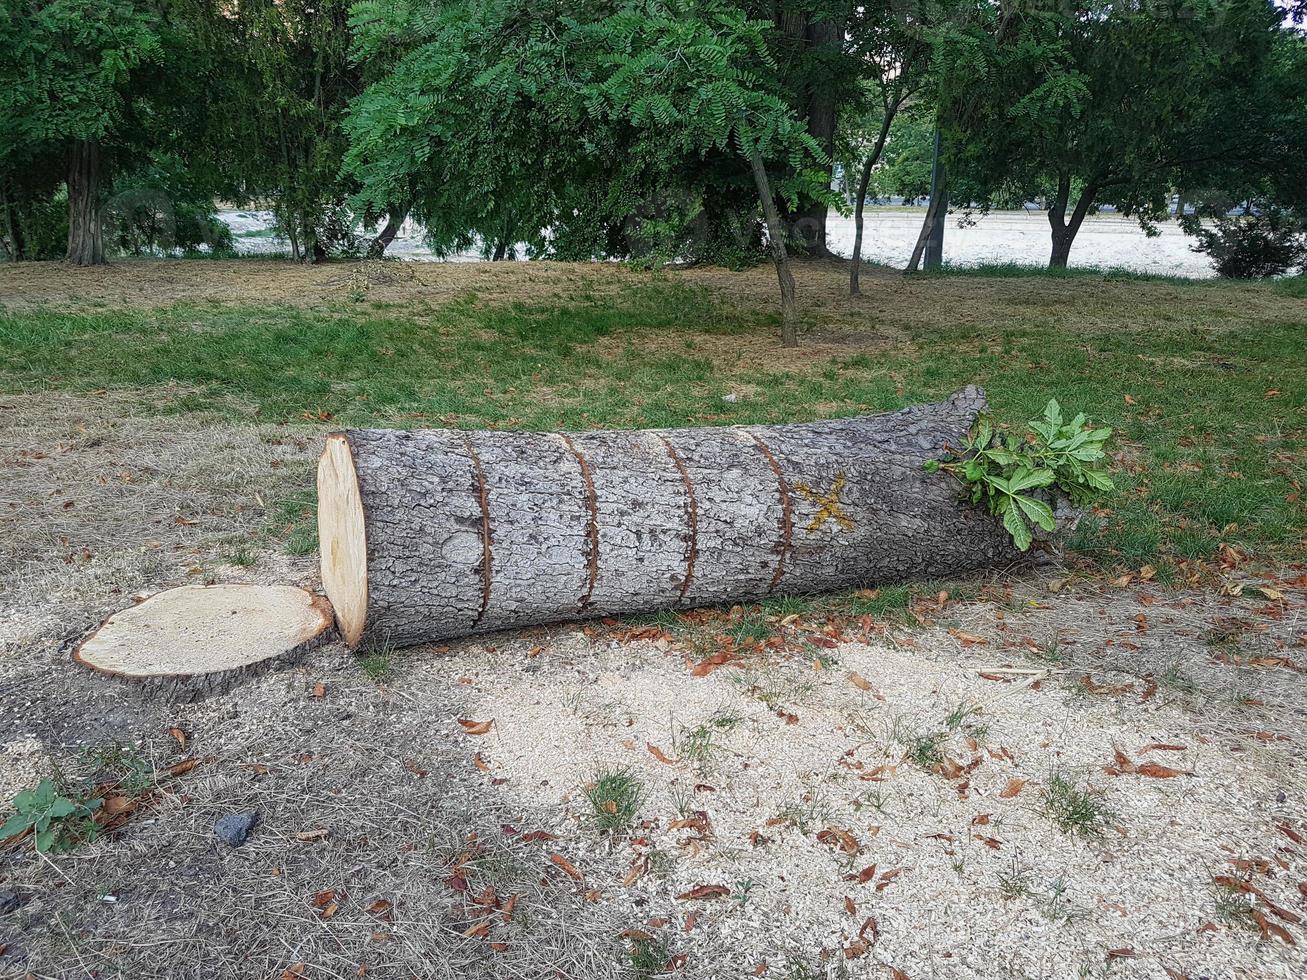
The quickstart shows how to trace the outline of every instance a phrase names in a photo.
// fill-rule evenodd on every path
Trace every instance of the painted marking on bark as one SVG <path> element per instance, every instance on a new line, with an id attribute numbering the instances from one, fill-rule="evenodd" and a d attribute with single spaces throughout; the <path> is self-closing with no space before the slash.
<path id="1" fill-rule="evenodd" d="M 598 522 L 597 499 L 591 471 L 588 462 L 567 435 L 561 435 L 561 439 L 574 456 L 579 464 L 586 491 L 586 501 L 589 517 L 586 556 L 588 571 L 588 582 L 586 591 L 578 603 L 578 610 L 583 612 L 590 603 L 597 578 L 598 566 Z"/>
<path id="2" fill-rule="evenodd" d="M 677 603 L 683 602 L 692 581 L 697 557 L 697 532 L 698 524 L 697 501 L 687 467 L 679 454 L 666 438 L 658 436 L 679 471 L 686 493 L 686 512 L 689 535 L 686 553 L 686 567 Z"/>
<path id="3" fill-rule="evenodd" d="M 481 511 L 481 530 L 480 535 L 483 548 L 482 589 L 482 596 L 480 608 L 472 624 L 473 629 L 477 626 L 487 611 L 491 593 L 492 581 L 493 538 L 489 511 L 487 486 L 481 461 L 472 444 L 470 437 L 465 436 L 465 446 L 472 463 L 477 493 Z"/>
<path id="4" fill-rule="evenodd" d="M 845 474 L 841 472 L 836 475 L 830 490 L 825 493 L 815 491 L 805 484 L 796 484 L 795 488 L 801 492 L 811 502 L 819 506 L 819 510 L 807 526 L 807 531 L 815 531 L 824 525 L 827 520 L 833 519 L 846 530 L 854 528 L 854 522 L 843 510 L 839 501 L 839 494 L 846 482 Z"/>
<path id="5" fill-rule="evenodd" d="M 779 553 L 778 561 L 771 580 L 768 591 L 774 590 L 782 578 L 786 558 L 792 546 L 793 525 L 792 498 L 789 486 L 782 473 L 780 466 L 767 445 L 757 434 L 749 431 L 749 434 L 769 464 L 777 480 L 782 512 L 782 540 L 778 547 Z"/>

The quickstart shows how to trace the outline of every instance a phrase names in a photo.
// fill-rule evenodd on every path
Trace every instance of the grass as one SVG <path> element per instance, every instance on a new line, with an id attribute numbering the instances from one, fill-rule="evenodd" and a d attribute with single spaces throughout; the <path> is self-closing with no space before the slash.
<path id="1" fill-rule="evenodd" d="M 1054 773 L 1042 791 L 1039 803 L 1039 811 L 1057 827 L 1070 836 L 1091 839 L 1101 837 L 1114 815 L 1108 806 L 1101 792 L 1090 788 L 1081 788 L 1074 778 L 1064 773 Z"/>
<path id="2" fill-rule="evenodd" d="M 1017 424 L 1035 415 L 1050 396 L 1117 430 L 1119 494 L 1071 542 L 1082 555 L 1103 567 L 1156 566 L 1163 581 L 1180 560 L 1211 557 L 1222 541 L 1269 560 L 1302 558 L 1302 507 L 1293 484 L 1307 478 L 1307 430 L 1299 406 L 1307 403 L 1307 309 L 1302 308 L 1303 277 L 1256 285 L 1159 281 L 1076 271 L 1051 277 L 1026 270 L 972 270 L 894 281 L 874 316 L 836 300 L 839 276 L 805 287 L 813 322 L 883 335 L 874 352 L 836 343 L 811 356 L 783 357 L 775 346 L 770 286 L 742 295 L 740 283 L 763 283 L 765 278 L 721 273 L 707 286 L 676 275 L 655 276 L 599 297 L 580 276 L 571 299 L 495 305 L 469 294 L 441 305 L 352 304 L 333 298 L 308 307 L 183 302 L 157 309 L 39 307 L 0 313 L 0 390 L 138 388 L 175 383 L 186 390 L 158 412 L 215 411 L 236 417 L 322 426 L 438 426 L 537 429 L 772 423 L 890 409 L 943 396 L 968 381 L 983 383 L 998 418 Z M 313 550 L 312 500 L 300 498 L 277 512 L 278 533 L 295 554 Z M 907 590 L 888 589 L 858 603 L 873 617 L 907 607 Z M 720 401 L 723 390 L 746 392 L 733 405 Z M 740 624 L 739 633 L 761 635 L 761 624 Z"/>
<path id="3" fill-rule="evenodd" d="M 633 774 L 629 768 L 601 770 L 592 782 L 584 788 L 584 794 L 591 807 L 594 825 L 599 832 L 614 835 L 625 832 L 633 822 L 645 797 L 644 786 Z"/>
<path id="4" fill-rule="evenodd" d="M 637 937 L 633 939 L 629 953 L 631 968 L 636 980 L 643 980 L 668 973 L 672 955 L 664 942 L 656 938 Z"/>

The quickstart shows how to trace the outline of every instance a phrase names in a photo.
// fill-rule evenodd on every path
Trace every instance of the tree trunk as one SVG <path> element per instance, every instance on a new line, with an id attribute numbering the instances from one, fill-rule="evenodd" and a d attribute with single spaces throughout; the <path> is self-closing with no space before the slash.
<path id="1" fill-rule="evenodd" d="M 817 142 L 827 157 L 825 168 L 829 179 L 833 165 L 832 160 L 837 119 L 837 93 L 833 85 L 828 82 L 829 74 L 819 62 L 808 70 L 809 78 L 817 80 L 807 82 L 801 95 L 806 97 L 806 105 L 800 106 L 808 134 Z M 801 50 L 803 59 L 824 59 L 825 55 L 832 54 L 837 57 L 844 38 L 844 22 L 819 18 L 812 12 L 795 11 L 781 19 L 782 30 Z M 788 216 L 792 240 L 800 253 L 815 257 L 828 257 L 832 254 L 827 245 L 828 205 L 823 201 L 811 200 Z"/>
<path id="2" fill-rule="evenodd" d="M 986 402 L 982 390 L 970 386 L 943 402 L 881 415 L 795 425 L 569 433 L 356 430 L 331 435 L 317 470 L 323 582 L 343 637 L 352 647 L 399 646 L 565 620 L 805 594 L 915 577 L 938 577 L 1014 561 L 1018 553 L 997 519 L 960 501 L 957 482 L 922 466 L 960 443 Z"/>
<path id="3" fill-rule="evenodd" d="M 383 257 L 387 248 L 394 240 L 407 216 L 407 209 L 392 208 L 387 211 L 387 222 L 378 234 L 370 244 L 367 253 L 369 258 L 378 259 Z"/>
<path id="4" fill-rule="evenodd" d="M 1069 220 L 1066 219 L 1066 209 L 1069 203 L 1070 187 L 1070 175 L 1062 175 L 1059 179 L 1059 186 L 1053 202 L 1048 211 L 1052 244 L 1049 265 L 1049 269 L 1065 269 L 1068 264 L 1070 249 L 1088 211 L 1092 205 L 1097 189 L 1096 181 L 1089 181 L 1082 191 Z"/>
<path id="5" fill-rule="evenodd" d="M 871 174 L 884 148 L 890 127 L 897 110 L 897 104 L 887 105 L 880 130 L 872 150 L 864 161 L 860 176 L 855 205 L 855 235 L 850 268 L 850 295 L 860 294 L 860 276 L 861 254 L 864 226 L 864 208 Z"/>
<path id="6" fill-rule="evenodd" d="M 777 273 L 781 296 L 782 314 L 782 342 L 784 347 L 798 348 L 797 330 L 798 326 L 798 314 L 795 293 L 795 284 L 787 253 L 783 228 L 762 157 L 755 149 L 750 154 L 750 163 L 768 229 L 769 247 Z"/>
<path id="7" fill-rule="evenodd" d="M 98 142 L 92 140 L 74 140 L 69 156 L 67 179 L 69 226 L 66 255 L 66 261 L 74 265 L 85 266 L 105 264 L 99 194 L 100 162 Z"/>
<path id="8" fill-rule="evenodd" d="M 21 218 L 15 220 L 14 215 L 15 203 L 7 187 L 0 187 L 0 202 L 3 206 L 5 226 L 4 230 L 6 243 L 6 248 L 11 262 L 19 262 L 25 259 L 25 246 L 23 236 Z"/>

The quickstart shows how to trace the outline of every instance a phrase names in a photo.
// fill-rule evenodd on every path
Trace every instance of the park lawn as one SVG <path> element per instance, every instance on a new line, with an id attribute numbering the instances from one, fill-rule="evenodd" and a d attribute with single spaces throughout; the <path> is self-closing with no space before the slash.
<path id="1" fill-rule="evenodd" d="M 386 302 L 383 290 L 361 291 L 298 305 L 179 301 L 157 307 L 67 303 L 0 309 L 0 391 L 138 389 L 152 392 L 146 411 L 219 413 L 236 418 L 319 426 L 440 426 L 539 429 L 776 423 L 884 410 L 940 398 L 969 381 L 984 384 L 997 419 L 1018 424 L 1038 413 L 1049 398 L 1115 428 L 1119 494 L 1075 536 L 1074 548 L 1089 563 L 1111 570 L 1153 564 L 1165 580 L 1184 560 L 1215 560 L 1222 542 L 1267 563 L 1304 558 L 1304 505 L 1298 491 L 1307 474 L 1307 303 L 1292 291 L 1256 286 L 1111 281 L 1086 275 L 1049 283 L 1023 275 L 922 277 L 876 304 L 833 301 L 843 281 L 837 273 L 801 278 L 802 299 L 824 289 L 799 353 L 781 350 L 767 277 L 692 272 L 626 278 L 620 288 L 506 302 L 466 290 L 454 300 Z M 1090 311 L 1080 327 L 1073 309 Z"/>

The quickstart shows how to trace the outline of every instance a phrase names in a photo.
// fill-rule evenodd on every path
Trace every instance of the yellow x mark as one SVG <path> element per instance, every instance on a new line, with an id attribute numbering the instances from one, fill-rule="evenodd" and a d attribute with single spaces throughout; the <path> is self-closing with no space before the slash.
<path id="1" fill-rule="evenodd" d="M 846 482 L 844 473 L 840 472 L 836 476 L 829 492 L 823 493 L 815 491 L 805 484 L 795 484 L 795 488 L 799 491 L 812 503 L 818 505 L 819 509 L 817 513 L 807 526 L 807 531 L 814 531 L 822 527 L 827 520 L 834 519 L 843 529 L 852 529 L 855 523 L 842 510 L 839 500 L 839 494 Z"/>

